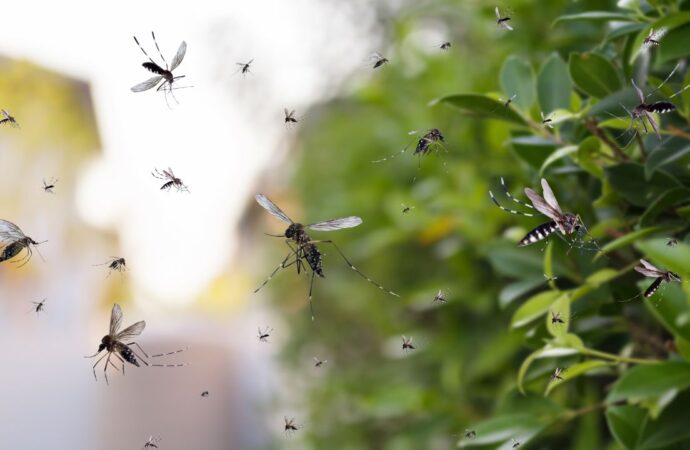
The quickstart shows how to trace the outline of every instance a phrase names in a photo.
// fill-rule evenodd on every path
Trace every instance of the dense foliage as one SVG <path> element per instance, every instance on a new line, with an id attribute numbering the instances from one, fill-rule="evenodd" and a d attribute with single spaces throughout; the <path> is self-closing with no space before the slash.
<path id="1" fill-rule="evenodd" d="M 391 60 L 354 93 L 323 106 L 302 132 L 299 167 L 291 182 L 303 205 L 305 222 L 356 214 L 365 220 L 359 228 L 329 234 L 361 270 L 402 295 L 399 299 L 382 293 L 348 270 L 335 252 L 326 247 L 325 278 L 315 283 L 316 321 L 310 321 L 305 300 L 305 279 L 284 276 L 274 285 L 277 303 L 289 320 L 294 333 L 285 358 L 300 372 L 315 353 L 329 360 L 320 377 L 310 377 L 303 390 L 309 412 L 303 433 L 313 449 L 427 449 L 461 447 L 504 448 L 583 449 L 690 449 L 690 286 L 684 282 L 690 275 L 690 120 L 690 89 L 672 99 L 677 111 L 657 117 L 662 133 L 633 133 L 627 113 L 639 103 L 630 79 L 649 92 L 681 62 L 674 75 L 649 101 L 667 98 L 690 81 L 690 5 L 687 1 L 627 1 L 614 4 L 593 1 L 513 2 L 513 32 L 496 28 L 492 7 L 439 2 L 412 6 L 386 23 L 395 46 L 384 53 Z M 516 241 L 545 220 L 506 214 L 489 201 L 490 188 L 508 208 L 526 210 L 504 196 L 498 177 L 504 177 L 513 195 L 524 200 L 524 186 L 541 192 L 540 178 L 547 178 L 564 211 L 580 214 L 587 229 L 576 238 L 517 248 Z M 371 162 L 395 154 L 411 142 L 409 131 L 434 127 L 445 133 L 445 146 L 418 161 L 410 149 L 382 163 Z M 683 283 L 666 283 L 649 299 L 635 297 L 653 281 L 632 270 L 641 258 L 679 274 Z M 446 53 L 421 39 L 432 30 L 446 30 L 453 47 Z M 659 46 L 639 52 L 650 29 L 668 29 Z M 400 335 L 413 336 L 418 350 L 402 353 Z M 448 292 L 448 303 L 431 302 L 439 288 Z M 553 129 L 543 125 L 540 113 L 553 119 Z M 565 368 L 561 380 L 550 378 L 556 368 Z M 554 323 L 552 313 L 560 313 L 564 323 Z M 464 429 L 476 431 L 476 437 L 465 438 Z M 674 247 L 666 244 L 671 236 L 679 241 Z M 404 214 L 401 203 L 415 208 Z"/>

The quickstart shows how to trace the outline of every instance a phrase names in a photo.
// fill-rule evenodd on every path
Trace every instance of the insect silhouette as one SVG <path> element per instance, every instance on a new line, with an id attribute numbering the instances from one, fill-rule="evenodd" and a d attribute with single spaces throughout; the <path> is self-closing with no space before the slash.
<path id="1" fill-rule="evenodd" d="M 129 363 L 140 368 L 140 362 L 147 366 L 162 367 L 181 367 L 188 364 L 149 364 L 146 359 L 170 355 L 184 351 L 184 349 L 149 356 L 137 342 L 124 342 L 132 339 L 141 334 L 146 325 L 145 321 L 139 321 L 119 332 L 122 324 L 123 315 L 119 304 L 114 304 L 111 313 L 109 330 L 108 334 L 103 337 L 96 353 L 90 356 L 85 356 L 85 358 L 92 358 L 96 357 L 104 351 L 107 352 L 101 356 L 92 367 L 95 380 L 97 381 L 96 368 L 101 361 L 106 358 L 104 365 L 104 376 L 107 384 L 109 384 L 107 373 L 109 365 L 117 370 L 121 370 L 124 376 L 125 370 L 125 362 Z M 122 365 L 120 369 L 110 360 L 113 355 L 121 362 Z M 139 355 L 133 350 L 132 345 L 136 346 L 144 356 Z"/>
<path id="2" fill-rule="evenodd" d="M 258 193 L 255 197 L 258 204 L 276 218 L 289 225 L 282 235 L 270 235 L 284 238 L 290 252 L 268 277 L 254 292 L 256 293 L 267 284 L 278 271 L 294 264 L 298 274 L 307 269 L 311 269 L 311 278 L 309 292 L 309 301 L 312 320 L 314 319 L 312 296 L 313 284 L 315 276 L 324 277 L 322 262 L 322 254 L 316 244 L 331 244 L 349 267 L 368 282 L 391 295 L 399 297 L 399 295 L 389 290 L 367 276 L 352 264 L 332 240 L 314 240 L 307 234 L 306 229 L 317 231 L 331 231 L 356 227 L 362 223 L 362 218 L 352 216 L 305 225 L 293 222 L 282 210 L 265 196 Z"/>
<path id="3" fill-rule="evenodd" d="M 678 244 L 678 240 L 675 238 L 667 238 L 666 246 L 673 247 L 677 245 Z"/>
<path id="4" fill-rule="evenodd" d="M 655 278 L 651 285 L 647 288 L 643 294 L 644 298 L 650 298 L 658 289 L 663 282 L 668 283 L 674 281 L 681 282 L 680 276 L 676 273 L 660 269 L 656 267 L 649 262 L 643 259 L 640 259 L 641 265 L 634 267 L 634 270 L 647 277 Z"/>
<path id="5" fill-rule="evenodd" d="M 406 205 L 401 203 L 402 210 L 400 211 L 404 214 L 406 214 L 408 213 L 413 209 L 416 207 L 412 206 L 406 206 Z"/>
<path id="6" fill-rule="evenodd" d="M 144 449 L 149 448 L 159 448 L 157 444 L 163 439 L 159 437 L 150 436 L 148 440 L 144 445 L 143 447 Z"/>
<path id="7" fill-rule="evenodd" d="M 370 61 L 374 62 L 373 63 L 372 69 L 376 69 L 380 67 L 389 62 L 389 60 L 379 53 L 378 52 L 374 52 L 369 58 L 369 62 Z"/>
<path id="8" fill-rule="evenodd" d="M 321 367 L 329 361 L 327 360 L 321 360 L 317 357 L 312 358 L 314 359 L 315 363 L 314 362 L 314 367 L 320 368 Z"/>
<path id="9" fill-rule="evenodd" d="M 440 289 L 439 289 L 437 294 L 434 296 L 433 301 L 435 304 L 436 302 L 443 303 L 447 303 L 447 296 L 446 292 Z"/>
<path id="10" fill-rule="evenodd" d="M 119 257 L 111 256 L 111 259 L 101 264 L 97 264 L 97 266 L 108 265 L 109 272 L 106 278 L 110 276 L 114 270 L 121 273 L 127 270 L 125 258 Z"/>
<path id="11" fill-rule="evenodd" d="M 551 311 L 551 324 L 555 326 L 565 324 L 565 321 L 562 317 L 562 313 L 559 311 L 557 312 Z"/>
<path id="12" fill-rule="evenodd" d="M 175 81 L 185 77 L 185 75 L 174 76 L 173 72 L 182 62 L 186 53 L 187 45 L 185 41 L 182 41 L 178 49 L 169 66 L 161 52 L 157 42 L 153 31 L 151 32 L 152 39 L 165 66 L 164 68 L 152 59 L 140 44 L 136 36 L 133 37 L 136 43 L 149 61 L 142 64 L 143 67 L 156 75 L 143 82 L 136 85 L 130 89 L 134 92 L 140 92 L 149 90 L 157 86 L 156 91 L 163 91 L 166 99 L 166 104 L 170 107 L 167 96 L 170 94 L 174 101 L 179 104 L 173 92 L 173 85 Z"/>
<path id="13" fill-rule="evenodd" d="M 209 395 L 209 391 L 204 391 L 201 393 L 201 397 L 203 398 L 207 398 Z"/>
<path id="14" fill-rule="evenodd" d="M 171 168 L 166 169 L 162 170 L 156 169 L 152 172 L 151 171 L 152 176 L 158 179 L 164 180 L 166 182 L 159 189 L 168 191 L 173 187 L 179 192 L 185 191 L 189 193 L 190 192 L 187 186 L 183 182 L 180 178 L 175 175 Z"/>
<path id="15" fill-rule="evenodd" d="M 288 109 L 284 107 L 284 123 L 286 127 L 289 127 L 294 124 L 298 123 L 298 119 L 295 116 L 295 110 L 288 111 Z"/>
<path id="16" fill-rule="evenodd" d="M 466 429 L 464 432 L 464 437 L 468 439 L 472 439 L 476 437 L 476 431 L 472 429 Z"/>
<path id="17" fill-rule="evenodd" d="M 554 373 L 550 376 L 550 380 L 553 381 L 558 380 L 562 381 L 563 379 L 563 377 L 561 375 L 565 369 L 560 368 L 556 367 L 558 368 L 555 368 Z"/>
<path id="18" fill-rule="evenodd" d="M 502 16 L 500 12 L 498 7 L 495 7 L 496 23 L 498 27 L 503 29 L 512 31 L 513 29 L 511 25 L 508 23 L 513 19 L 509 16 Z"/>
<path id="19" fill-rule="evenodd" d="M 543 274 L 544 277 L 547 283 L 550 282 L 555 281 L 559 278 L 556 276 L 549 277 L 547 274 Z"/>
<path id="20" fill-rule="evenodd" d="M 295 418 L 290 418 L 284 417 L 284 433 L 289 434 L 293 433 L 298 430 L 303 426 L 300 425 L 295 423 Z"/>
<path id="21" fill-rule="evenodd" d="M 0 125 L 7 124 L 15 128 L 20 128 L 19 124 L 18 123 L 15 118 L 8 111 L 4 109 L 0 109 L 0 111 L 2 114 L 3 119 L 0 119 Z"/>
<path id="22" fill-rule="evenodd" d="M 519 441 L 515 441 L 517 440 L 511 438 L 512 446 L 513 449 L 518 448 L 521 444 Z"/>
<path id="23" fill-rule="evenodd" d="M 54 178 L 51 178 L 49 182 L 46 182 L 44 178 L 43 181 L 43 188 L 44 192 L 52 194 L 54 194 L 53 190 L 58 180 Z"/>
<path id="24" fill-rule="evenodd" d="M 579 215 L 568 213 L 563 213 L 547 181 L 542 178 L 541 181 L 544 197 L 541 196 L 533 190 L 529 188 L 525 188 L 525 192 L 532 203 L 531 205 L 519 200 L 511 195 L 508 190 L 502 177 L 501 183 L 507 197 L 513 201 L 521 205 L 537 211 L 542 215 L 546 216 L 552 220 L 537 227 L 528 233 L 524 238 L 519 241 L 518 246 L 527 246 L 546 239 L 554 232 L 559 232 L 564 238 L 580 230 L 582 223 Z M 499 204 L 491 190 L 489 191 L 492 201 L 501 209 L 512 214 L 534 217 L 540 215 L 536 213 L 527 213 L 508 209 Z"/>
<path id="25" fill-rule="evenodd" d="M 553 128 L 553 120 L 552 115 L 546 116 L 544 114 L 542 110 L 540 113 L 541 117 L 541 121 L 542 125 L 544 125 L 549 128 Z"/>
<path id="26" fill-rule="evenodd" d="M 31 258 L 32 254 L 32 250 L 31 246 L 36 246 L 47 241 L 37 242 L 30 237 L 26 236 L 18 226 L 8 221 L 0 219 L 0 248 L 2 248 L 2 252 L 0 255 L 0 262 L 12 259 L 23 250 L 27 250 L 26 256 L 18 260 L 22 263 L 18 267 L 24 266 Z"/>
<path id="27" fill-rule="evenodd" d="M 431 129 L 422 131 L 416 130 L 408 132 L 408 135 L 417 135 L 418 137 L 413 155 L 419 157 L 418 162 L 418 171 L 420 170 L 422 157 L 429 154 L 434 150 L 438 151 L 440 148 L 447 152 L 447 150 L 444 145 L 445 139 L 441 131 L 437 128 L 433 128 Z M 377 160 L 372 161 L 372 163 L 379 163 L 394 159 L 396 157 L 406 152 L 413 140 L 401 150 L 387 157 Z M 446 166 L 445 160 L 443 161 L 444 168 Z M 413 183 L 416 179 L 416 174 L 413 180 Z"/>
<path id="28" fill-rule="evenodd" d="M 251 73 L 250 68 L 251 64 L 253 63 L 253 59 L 251 59 L 251 60 L 245 63 L 236 63 L 237 67 L 238 65 L 239 67 L 238 71 L 244 76 L 246 76 L 246 74 Z"/>
<path id="29" fill-rule="evenodd" d="M 258 328 L 258 336 L 257 336 L 261 342 L 268 343 L 268 339 L 270 336 L 270 334 L 273 330 L 273 328 L 267 327 L 262 331 L 261 328 Z"/>
<path id="30" fill-rule="evenodd" d="M 413 341 L 413 337 L 411 337 L 407 338 L 407 337 L 403 335 L 402 338 L 402 348 L 403 352 L 407 352 L 409 351 L 416 350 L 416 348 L 412 342 Z"/>
<path id="31" fill-rule="evenodd" d="M 31 311 L 35 311 L 37 315 L 37 317 L 41 311 L 42 313 L 45 309 L 45 303 L 47 299 L 45 298 L 38 302 L 31 302 L 34 306 Z"/>
<path id="32" fill-rule="evenodd" d="M 444 51 L 446 51 L 450 49 L 452 45 L 451 42 L 446 41 L 448 42 L 443 42 L 443 43 L 439 45 L 439 48 Z"/>
<path id="33" fill-rule="evenodd" d="M 652 47 L 656 47 L 660 46 L 660 41 L 662 37 L 666 34 L 667 30 L 666 28 L 662 28 L 655 30 L 651 28 L 647 37 L 643 41 L 641 48 L 642 51 L 647 51 Z"/>

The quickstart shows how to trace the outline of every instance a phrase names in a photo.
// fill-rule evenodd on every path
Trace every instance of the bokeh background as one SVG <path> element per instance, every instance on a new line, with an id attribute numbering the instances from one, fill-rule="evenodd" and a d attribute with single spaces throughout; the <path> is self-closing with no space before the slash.
<path id="1" fill-rule="evenodd" d="M 539 250 L 520 252 L 507 240 L 495 239 L 512 219 L 489 202 L 487 192 L 499 173 L 523 185 L 519 164 L 504 143 L 509 131 L 505 124 L 464 116 L 429 101 L 453 92 L 499 92 L 498 71 L 506 55 L 517 54 L 537 65 L 555 49 L 564 52 L 595 47 L 605 31 L 588 22 L 552 27 L 552 20 L 563 13 L 612 8 L 611 1 L 512 1 L 498 6 L 512 14 L 516 33 L 497 29 L 492 4 L 480 1 L 379 1 L 293 0 L 99 3 L 71 0 L 60 2 L 17 1 L 4 5 L 0 23 L 0 105 L 17 117 L 22 129 L 0 128 L 0 217 L 15 223 L 36 240 L 47 240 L 26 266 L 0 265 L 0 340 L 4 353 L 0 378 L 0 449 L 139 449 L 150 435 L 161 436 L 160 449 L 340 448 L 451 449 L 466 426 L 490 414 L 500 396 L 514 388 L 515 371 L 526 354 L 520 336 L 506 331 L 514 295 L 500 295 L 502 277 L 520 277 L 522 293 L 543 283 Z M 360 215 L 365 222 L 355 229 L 314 236 L 333 239 L 357 267 L 402 297 L 387 296 L 350 271 L 334 250 L 324 246 L 326 278 L 315 280 L 315 321 L 310 320 L 307 298 L 309 278 L 286 269 L 258 294 L 251 293 L 287 253 L 283 243 L 263 233 L 282 233 L 284 226 L 253 203 L 256 192 L 264 192 L 295 220 L 307 223 L 348 215 Z M 127 375 L 110 374 L 111 385 L 94 381 L 89 359 L 106 330 L 112 303 L 122 304 L 126 325 L 144 319 L 148 324 L 139 342 L 151 353 L 190 347 L 170 361 L 192 363 L 185 368 L 127 368 Z M 177 71 L 192 88 L 176 91 L 180 104 L 167 109 L 162 93 L 131 93 L 129 88 L 149 77 L 133 34 L 153 56 L 152 29 L 168 62 L 183 39 L 188 43 L 187 57 Z M 433 127 L 443 130 L 447 150 L 419 162 L 408 152 L 383 163 L 371 163 L 400 151 L 414 139 L 408 132 Z M 190 188 L 191 194 L 161 191 L 150 171 L 171 166 Z M 589 202 L 573 181 L 560 202 L 576 208 Z M 110 274 L 103 263 L 113 255 L 127 258 L 128 272 Z M 601 429 L 602 423 L 588 415 L 566 432 Z M 294 417 L 303 428 L 290 437 L 282 435 L 283 416 Z M 400 351 L 400 335 L 414 336 L 419 351 L 407 355 Z M 301 122 L 290 129 L 283 127 L 283 108 L 295 109 Z M 375 72 L 366 59 L 376 50 L 391 61 Z M 257 327 L 273 327 L 270 343 L 258 342 Z M 58 178 L 54 196 L 42 191 L 42 179 Z M 573 437 L 571 448 L 597 448 L 595 443 Z M 236 63 L 252 60 L 251 75 L 241 76 Z M 47 298 L 45 312 L 35 315 L 31 302 Z M 431 303 L 438 290 L 447 291 L 447 305 Z M 510 237 L 524 233 L 532 224 L 507 229 Z M 445 40 L 453 43 L 449 52 L 438 49 Z M 314 356 L 329 362 L 315 369 Z M 415 208 L 403 215 L 402 204 Z"/>

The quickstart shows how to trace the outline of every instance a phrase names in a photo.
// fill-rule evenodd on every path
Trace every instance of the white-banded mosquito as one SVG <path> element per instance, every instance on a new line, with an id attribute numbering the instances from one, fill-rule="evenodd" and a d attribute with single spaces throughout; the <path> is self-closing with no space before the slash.
<path id="1" fill-rule="evenodd" d="M 314 367 L 319 368 L 321 367 L 329 361 L 327 360 L 321 360 L 317 357 L 314 357 Z"/>
<path id="2" fill-rule="evenodd" d="M 268 339 L 273 330 L 274 329 L 270 327 L 266 327 L 263 331 L 259 326 L 258 330 L 258 334 L 257 336 L 261 342 L 268 343 Z"/>
<path id="3" fill-rule="evenodd" d="M 159 448 L 158 443 L 162 440 L 160 437 L 151 435 L 143 447 L 144 449 L 149 448 Z"/>
<path id="4" fill-rule="evenodd" d="M 209 395 L 209 391 L 204 391 L 201 393 L 201 397 L 203 398 L 207 398 Z"/>
<path id="5" fill-rule="evenodd" d="M 550 377 L 550 381 L 554 381 L 558 380 L 563 381 L 563 377 L 561 376 L 565 369 L 560 368 L 556 367 L 558 368 L 555 368 L 554 372 Z"/>
<path id="6" fill-rule="evenodd" d="M 434 128 L 426 130 L 415 130 L 408 132 L 408 135 L 418 135 L 417 142 L 413 155 L 418 157 L 418 171 L 421 167 L 421 161 L 422 157 L 429 154 L 435 149 L 438 155 L 439 148 L 440 148 L 447 152 L 447 150 L 444 145 L 445 139 L 441 131 L 437 128 Z M 372 163 L 380 163 L 391 160 L 407 151 L 413 141 L 401 150 L 382 159 L 372 161 Z M 443 161 L 444 167 L 446 167 L 445 161 Z M 413 180 L 413 183 L 416 179 L 416 175 Z"/>
<path id="7" fill-rule="evenodd" d="M 125 361 L 140 368 L 140 360 L 145 366 L 162 367 L 179 367 L 186 366 L 186 363 L 180 364 L 148 364 L 147 359 L 171 355 L 184 351 L 184 349 L 149 356 L 137 342 L 123 342 L 134 338 L 142 333 L 146 325 L 145 321 L 139 321 L 119 332 L 121 327 L 123 318 L 122 310 L 118 304 L 114 304 L 112 309 L 108 334 L 103 337 L 96 353 L 90 356 L 85 356 L 85 358 L 92 358 L 96 357 L 104 351 L 107 352 L 98 359 L 92 368 L 95 380 L 97 381 L 96 368 L 101 361 L 106 358 L 104 366 L 104 376 L 107 384 L 110 384 L 106 373 L 109 365 L 125 374 Z M 120 369 L 110 360 L 113 355 L 123 364 Z M 133 350 L 132 345 L 136 345 L 144 356 L 139 355 Z"/>
<path id="8" fill-rule="evenodd" d="M 527 246 L 546 239 L 554 232 L 559 232 L 564 238 L 580 230 L 583 225 L 579 215 L 568 213 L 563 213 L 558 203 L 554 194 L 546 180 L 542 178 L 541 183 L 543 190 L 544 198 L 529 188 L 525 188 L 525 192 L 532 203 L 532 205 L 517 199 L 511 195 L 506 186 L 503 178 L 501 176 L 501 183 L 507 197 L 517 203 L 530 209 L 538 211 L 541 214 L 533 213 L 527 213 L 514 210 L 508 209 L 499 204 L 491 190 L 489 191 L 492 201 L 501 209 L 512 214 L 534 217 L 540 215 L 545 215 L 552 220 L 537 227 L 531 231 L 522 239 L 518 243 L 519 246 Z"/>
<path id="9" fill-rule="evenodd" d="M 43 179 L 43 185 L 42 189 L 47 193 L 54 194 L 53 188 L 54 189 L 56 184 L 59 180 L 55 178 L 51 178 L 47 183 L 45 179 Z"/>
<path id="10" fill-rule="evenodd" d="M 47 298 L 43 298 L 40 302 L 31 302 L 34 306 L 30 312 L 33 311 L 35 312 L 37 316 L 42 312 L 45 311 L 45 303 L 47 300 Z"/>
<path id="11" fill-rule="evenodd" d="M 373 63 L 372 69 L 376 69 L 380 67 L 389 62 L 389 60 L 383 56 L 383 55 L 378 52 L 373 52 L 368 59 L 371 63 L 372 61 Z"/>
<path id="12" fill-rule="evenodd" d="M 681 282 L 681 279 L 679 275 L 670 271 L 659 269 L 644 259 L 640 259 L 641 265 L 634 267 L 634 270 L 647 277 L 655 278 L 651 285 L 643 293 L 644 298 L 650 298 L 659 288 L 663 281 L 664 282 L 669 283 L 674 281 Z"/>
<path id="13" fill-rule="evenodd" d="M 447 303 L 447 294 L 444 290 L 440 289 L 439 289 L 437 293 L 434 297 L 433 299 L 433 303 Z"/>
<path id="14" fill-rule="evenodd" d="M 185 77 L 185 75 L 174 76 L 173 72 L 181 63 L 185 57 L 187 45 L 185 41 L 182 41 L 178 49 L 169 66 L 161 52 L 157 42 L 153 31 L 151 32 L 152 38 L 160 57 L 165 65 L 165 68 L 156 63 L 148 54 L 139 43 L 138 39 L 134 35 L 134 40 L 149 61 L 142 64 L 143 68 L 157 75 L 143 82 L 136 85 L 130 89 L 134 92 L 140 92 L 148 90 L 158 86 L 156 91 L 163 91 L 166 99 L 166 104 L 170 107 L 167 96 L 169 93 L 175 102 L 179 104 L 173 92 L 174 89 L 179 89 L 178 87 L 172 88 L 175 81 Z"/>
<path id="15" fill-rule="evenodd" d="M 284 430 L 285 434 L 291 434 L 303 427 L 302 426 L 302 425 L 295 423 L 295 417 L 288 419 L 285 415 L 284 420 Z"/>
<path id="16" fill-rule="evenodd" d="M 36 246 L 47 241 L 37 242 L 29 237 L 27 237 L 19 227 L 11 222 L 0 219 L 0 248 L 3 248 L 0 258 L 0 262 L 6 261 L 11 259 L 20 253 L 23 249 L 27 250 L 27 255 L 19 260 L 21 263 L 18 267 L 25 265 L 31 258 L 32 254 L 32 250 L 31 246 Z M 40 251 L 36 248 L 41 258 Z"/>
<path id="17" fill-rule="evenodd" d="M 237 71 L 241 73 L 244 77 L 246 74 L 251 73 L 250 68 L 251 64 L 253 63 L 254 59 L 252 59 L 245 63 L 240 63 L 242 62 L 234 63 L 239 67 Z"/>
<path id="18" fill-rule="evenodd" d="M 413 343 L 413 337 L 409 337 L 409 338 L 403 335 L 402 338 L 402 351 L 406 353 L 413 350 L 417 350 Z"/>
<path id="19" fill-rule="evenodd" d="M 511 25 L 508 23 L 513 19 L 509 16 L 502 16 L 499 10 L 499 6 L 495 7 L 496 23 L 498 27 L 503 29 L 512 31 L 513 29 Z"/>
<path id="20" fill-rule="evenodd" d="M 547 116 L 544 115 L 543 111 L 540 111 L 541 119 L 541 124 L 549 128 L 553 128 L 553 117 L 551 114 Z"/>
<path id="21" fill-rule="evenodd" d="M 20 128 L 19 124 L 18 123 L 15 118 L 8 111 L 4 109 L 0 109 L 0 111 L 2 114 L 3 119 L 0 119 L 0 125 L 8 124 L 13 127 L 16 128 Z"/>
<path id="22" fill-rule="evenodd" d="M 159 189 L 168 191 L 174 187 L 179 192 L 185 191 L 189 193 L 190 192 L 187 186 L 183 182 L 180 178 L 175 175 L 171 168 L 160 170 L 156 168 L 151 172 L 152 176 L 166 182 Z"/>
<path id="23" fill-rule="evenodd" d="M 356 216 L 352 216 L 305 225 L 293 222 L 282 210 L 265 196 L 259 193 L 255 197 L 258 204 L 276 218 L 289 225 L 283 234 L 270 236 L 286 238 L 286 243 L 291 251 L 269 276 L 254 292 L 256 293 L 267 284 L 278 271 L 295 264 L 298 274 L 307 269 L 312 271 L 309 292 L 309 301 L 312 319 L 314 319 L 312 300 L 314 276 L 325 277 L 322 266 L 322 254 L 316 244 L 331 244 L 349 267 L 367 281 L 388 294 L 399 297 L 399 295 L 389 290 L 367 276 L 352 264 L 332 240 L 312 240 L 306 231 L 307 228 L 316 231 L 331 231 L 356 227 L 362 223 L 362 219 Z"/>
<path id="24" fill-rule="evenodd" d="M 95 265 L 97 266 L 108 265 L 109 272 L 106 278 L 110 276 L 114 270 L 121 273 L 127 270 L 125 258 L 121 257 L 111 256 L 109 260 L 104 263 Z"/>
<path id="25" fill-rule="evenodd" d="M 656 47 L 660 46 L 660 41 L 663 36 L 667 33 L 667 28 L 662 28 L 655 30 L 651 28 L 647 37 L 643 41 L 641 48 L 641 51 L 647 51 L 652 47 Z"/>

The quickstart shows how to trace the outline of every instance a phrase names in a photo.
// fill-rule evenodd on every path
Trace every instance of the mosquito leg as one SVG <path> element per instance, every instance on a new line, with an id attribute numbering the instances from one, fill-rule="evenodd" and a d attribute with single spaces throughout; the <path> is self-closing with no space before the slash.
<path id="1" fill-rule="evenodd" d="M 363 273 L 352 264 L 346 257 L 336 244 L 331 240 L 318 240 L 316 241 L 309 241 L 310 244 L 327 243 L 332 245 L 351 269 L 357 273 L 363 278 L 383 291 L 388 293 L 396 297 L 400 297 L 398 294 L 384 287 L 380 284 L 370 278 Z"/>
<path id="2" fill-rule="evenodd" d="M 94 375 L 95 380 L 97 381 L 97 377 L 95 369 L 100 362 L 107 354 L 107 353 L 100 357 L 92 367 Z M 98 354 L 91 356 L 92 357 L 98 356 L 96 355 Z"/>
<path id="3" fill-rule="evenodd" d="M 165 64 L 167 69 L 169 70 L 169 68 L 168 64 L 159 48 L 154 32 L 152 30 L 152 37 L 155 45 L 158 51 L 160 56 Z"/>
<path id="4" fill-rule="evenodd" d="M 254 292 L 255 293 L 257 292 L 265 286 L 273 277 L 278 271 L 292 264 L 294 264 L 294 262 L 291 263 L 286 265 L 287 262 L 294 253 L 292 250 L 285 258 L 274 270 L 269 276 Z"/>
<path id="5" fill-rule="evenodd" d="M 530 209 L 534 209 L 534 206 L 518 199 L 513 196 L 508 189 L 506 185 L 503 177 L 500 178 L 502 187 L 506 196 L 511 200 L 516 203 L 526 207 Z"/>
<path id="6" fill-rule="evenodd" d="M 110 358 L 112 354 L 112 352 L 108 352 L 107 354 L 108 356 L 105 363 L 104 368 L 104 375 L 106 382 L 107 385 L 109 385 L 109 381 L 107 375 L 107 371 L 108 365 L 110 362 Z"/>
<path id="7" fill-rule="evenodd" d="M 184 348 L 173 351 L 159 354 L 152 355 L 151 358 L 166 356 L 182 352 L 188 350 L 188 348 Z"/>
<path id="8" fill-rule="evenodd" d="M 140 44 L 135 35 L 134 37 L 133 37 L 136 43 L 141 50 L 149 60 L 152 63 L 157 65 L 154 60 L 150 57 Z"/>
<path id="9" fill-rule="evenodd" d="M 315 275 L 315 271 L 312 270 L 312 274 L 310 284 L 309 294 L 308 298 L 309 298 L 310 311 L 312 322 L 315 318 L 315 314 L 314 314 L 312 298 L 313 286 Z"/>

